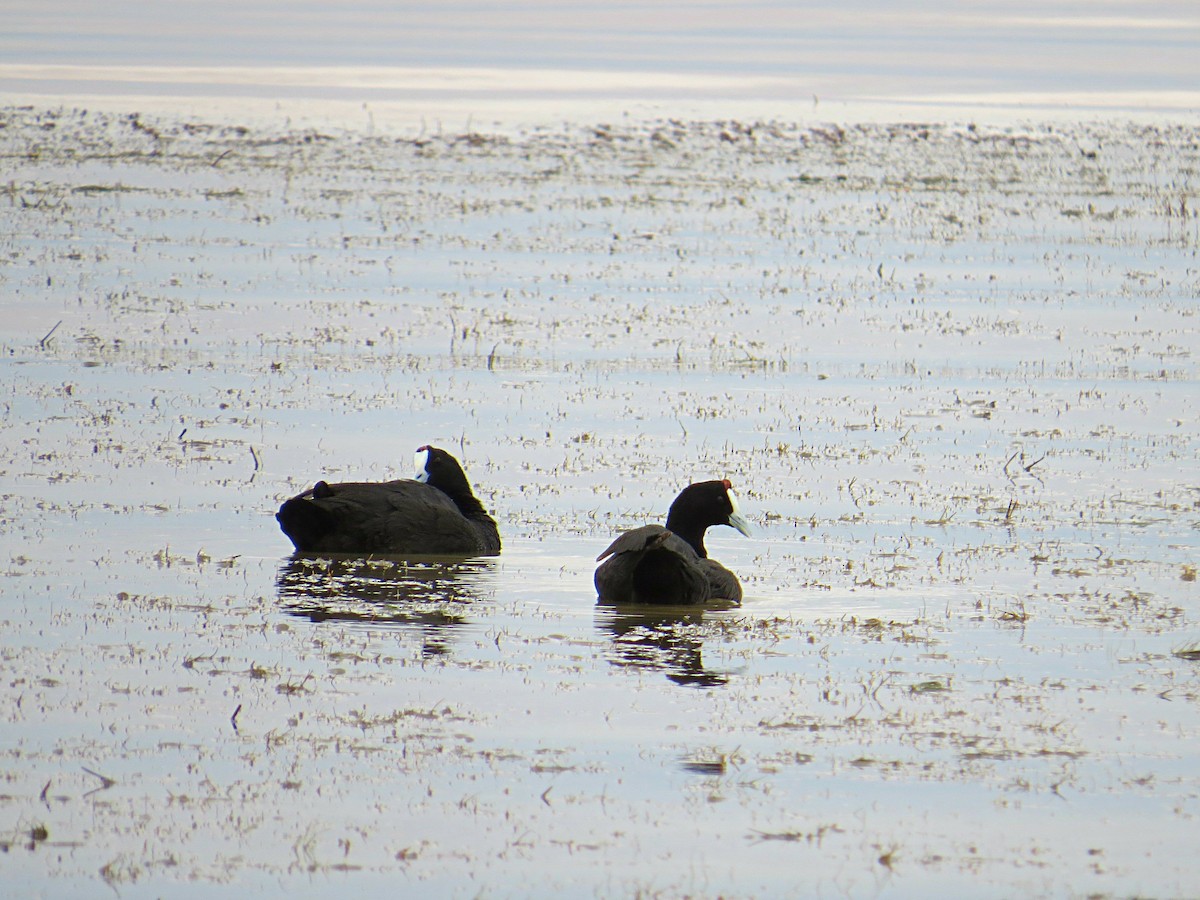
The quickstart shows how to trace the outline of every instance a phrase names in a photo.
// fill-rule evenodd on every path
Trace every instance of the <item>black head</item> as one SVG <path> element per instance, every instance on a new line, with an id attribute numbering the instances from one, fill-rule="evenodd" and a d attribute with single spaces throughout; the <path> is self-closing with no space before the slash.
<path id="1" fill-rule="evenodd" d="M 418 472 L 415 480 L 424 482 L 451 496 L 472 495 L 470 485 L 458 461 L 444 450 L 427 445 L 418 448 Z M 421 453 L 425 456 L 423 464 L 419 461 Z"/>
<path id="2" fill-rule="evenodd" d="M 750 533 L 749 524 L 741 515 L 730 481 L 725 479 L 694 483 L 682 491 L 670 507 L 666 527 L 690 543 L 701 557 L 707 556 L 703 543 L 704 532 L 710 526 L 729 525 L 748 537 Z"/>

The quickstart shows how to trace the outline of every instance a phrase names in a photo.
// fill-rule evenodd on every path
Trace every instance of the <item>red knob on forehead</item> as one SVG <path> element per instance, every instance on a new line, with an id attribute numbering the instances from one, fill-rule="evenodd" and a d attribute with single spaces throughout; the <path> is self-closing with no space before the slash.
<path id="1" fill-rule="evenodd" d="M 730 490 L 732 487 L 731 481 L 728 479 L 723 479 L 722 482 L 726 490 Z"/>

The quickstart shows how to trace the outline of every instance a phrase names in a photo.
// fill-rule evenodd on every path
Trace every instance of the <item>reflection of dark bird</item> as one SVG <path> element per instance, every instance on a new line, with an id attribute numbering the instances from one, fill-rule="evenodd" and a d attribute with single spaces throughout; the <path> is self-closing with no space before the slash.
<path id="1" fill-rule="evenodd" d="M 278 585 L 281 608 L 291 615 L 318 623 L 395 627 L 420 634 L 423 656 L 433 656 L 448 652 L 453 629 L 468 622 L 467 614 L 472 604 L 488 594 L 493 563 L 482 560 L 405 561 L 331 554 L 319 557 L 298 556 L 287 559 L 279 572 Z"/>
<path id="2" fill-rule="evenodd" d="M 604 603 L 645 603 L 694 604 L 714 600 L 740 601 L 742 594 L 741 584 L 733 573 L 715 561 L 707 558 L 703 535 L 709 526 L 728 525 L 749 537 L 749 525 L 740 513 L 728 479 L 697 483 L 685 488 L 671 505 L 665 526 L 648 525 L 623 533 L 596 559 L 602 563 L 595 572 L 594 581 L 600 601 Z"/>
<path id="3" fill-rule="evenodd" d="M 297 551 L 311 553 L 376 553 L 421 556 L 486 556 L 500 554 L 501 544 L 496 523 L 473 493 L 458 461 L 443 450 L 425 445 L 417 451 L 426 455 L 415 480 L 406 479 L 379 483 L 327 483 L 319 480 L 312 489 L 284 502 L 276 516 L 284 533 L 291 539 Z"/>
<path id="4" fill-rule="evenodd" d="M 597 625 L 613 634 L 612 646 L 605 656 L 617 667 L 663 672 L 670 681 L 680 685 L 698 687 L 717 687 L 729 683 L 728 673 L 707 669 L 703 657 L 703 634 L 699 630 L 704 612 L 713 607 L 699 608 L 695 606 L 687 608 L 643 604 L 619 606 L 600 604 Z"/>

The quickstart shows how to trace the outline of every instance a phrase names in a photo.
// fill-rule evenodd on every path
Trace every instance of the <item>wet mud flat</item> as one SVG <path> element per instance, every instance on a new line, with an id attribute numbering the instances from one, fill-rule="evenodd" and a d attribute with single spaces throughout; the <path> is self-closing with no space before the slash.
<path id="1" fill-rule="evenodd" d="M 235 886 L 260 893 L 476 896 L 1192 895 L 1200 873 L 1192 837 L 1200 810 L 1197 363 L 1200 129 L 1111 123 L 1017 127 L 622 121 L 503 133 L 383 133 L 20 108 L 0 112 L 0 351 L 5 378 L 0 465 L 2 863 L 6 885 L 29 895 L 212 896 Z M 292 560 L 271 516 L 279 502 L 315 481 L 403 477 L 423 443 L 451 448 L 503 528 L 504 555 L 489 561 Z M 616 531 L 661 516 L 681 485 L 729 476 L 757 533 L 712 532 L 708 545 L 747 589 L 740 608 L 648 611 L 596 607 L 591 562 Z"/>

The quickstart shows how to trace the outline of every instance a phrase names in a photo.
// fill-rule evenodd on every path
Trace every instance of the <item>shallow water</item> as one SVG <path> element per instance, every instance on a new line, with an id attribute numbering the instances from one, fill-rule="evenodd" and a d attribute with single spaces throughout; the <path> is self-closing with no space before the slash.
<path id="1" fill-rule="evenodd" d="M 135 0 L 102 7 L 78 0 L 9 0 L 0 41 L 0 103 L 102 107 L 116 112 L 172 110 L 220 118 L 287 117 L 319 127 L 333 120 L 371 131 L 509 130 L 514 124 L 615 121 L 625 118 L 784 118 L 789 121 L 1019 121 L 1044 117 L 1060 122 L 1113 116 L 1191 122 L 1200 108 L 1200 11 L 1192 0 L 1109 0 L 1099 5 L 1066 0 L 977 4 L 923 0 L 859 0 L 851 5 L 763 0 L 732 5 L 702 0 L 647 0 L 600 4 L 587 0 L 518 0 L 502 4 L 453 2 L 365 2 L 217 0 L 171 5 Z"/>
<path id="2" fill-rule="evenodd" d="M 479 895 L 1189 895 L 1197 877 L 1190 830 L 1199 811 L 1197 624 L 1197 177 L 1200 131 L 1099 122 L 1059 127 L 835 126 L 669 122 L 402 137 L 130 115 L 5 110 L 0 344 L 5 375 L 2 494 L 4 781 L 0 807 L 5 883 L 29 894 L 211 895 L 235 886 L 260 892 Z M 454 451 L 504 530 L 500 559 L 449 564 L 290 560 L 271 513 L 313 480 L 402 477 L 415 447 L 430 441 Z M 712 532 L 709 549 L 742 577 L 747 598 L 740 608 L 641 612 L 595 606 L 591 562 L 618 529 L 659 517 L 684 483 L 729 476 L 757 533 Z"/>

